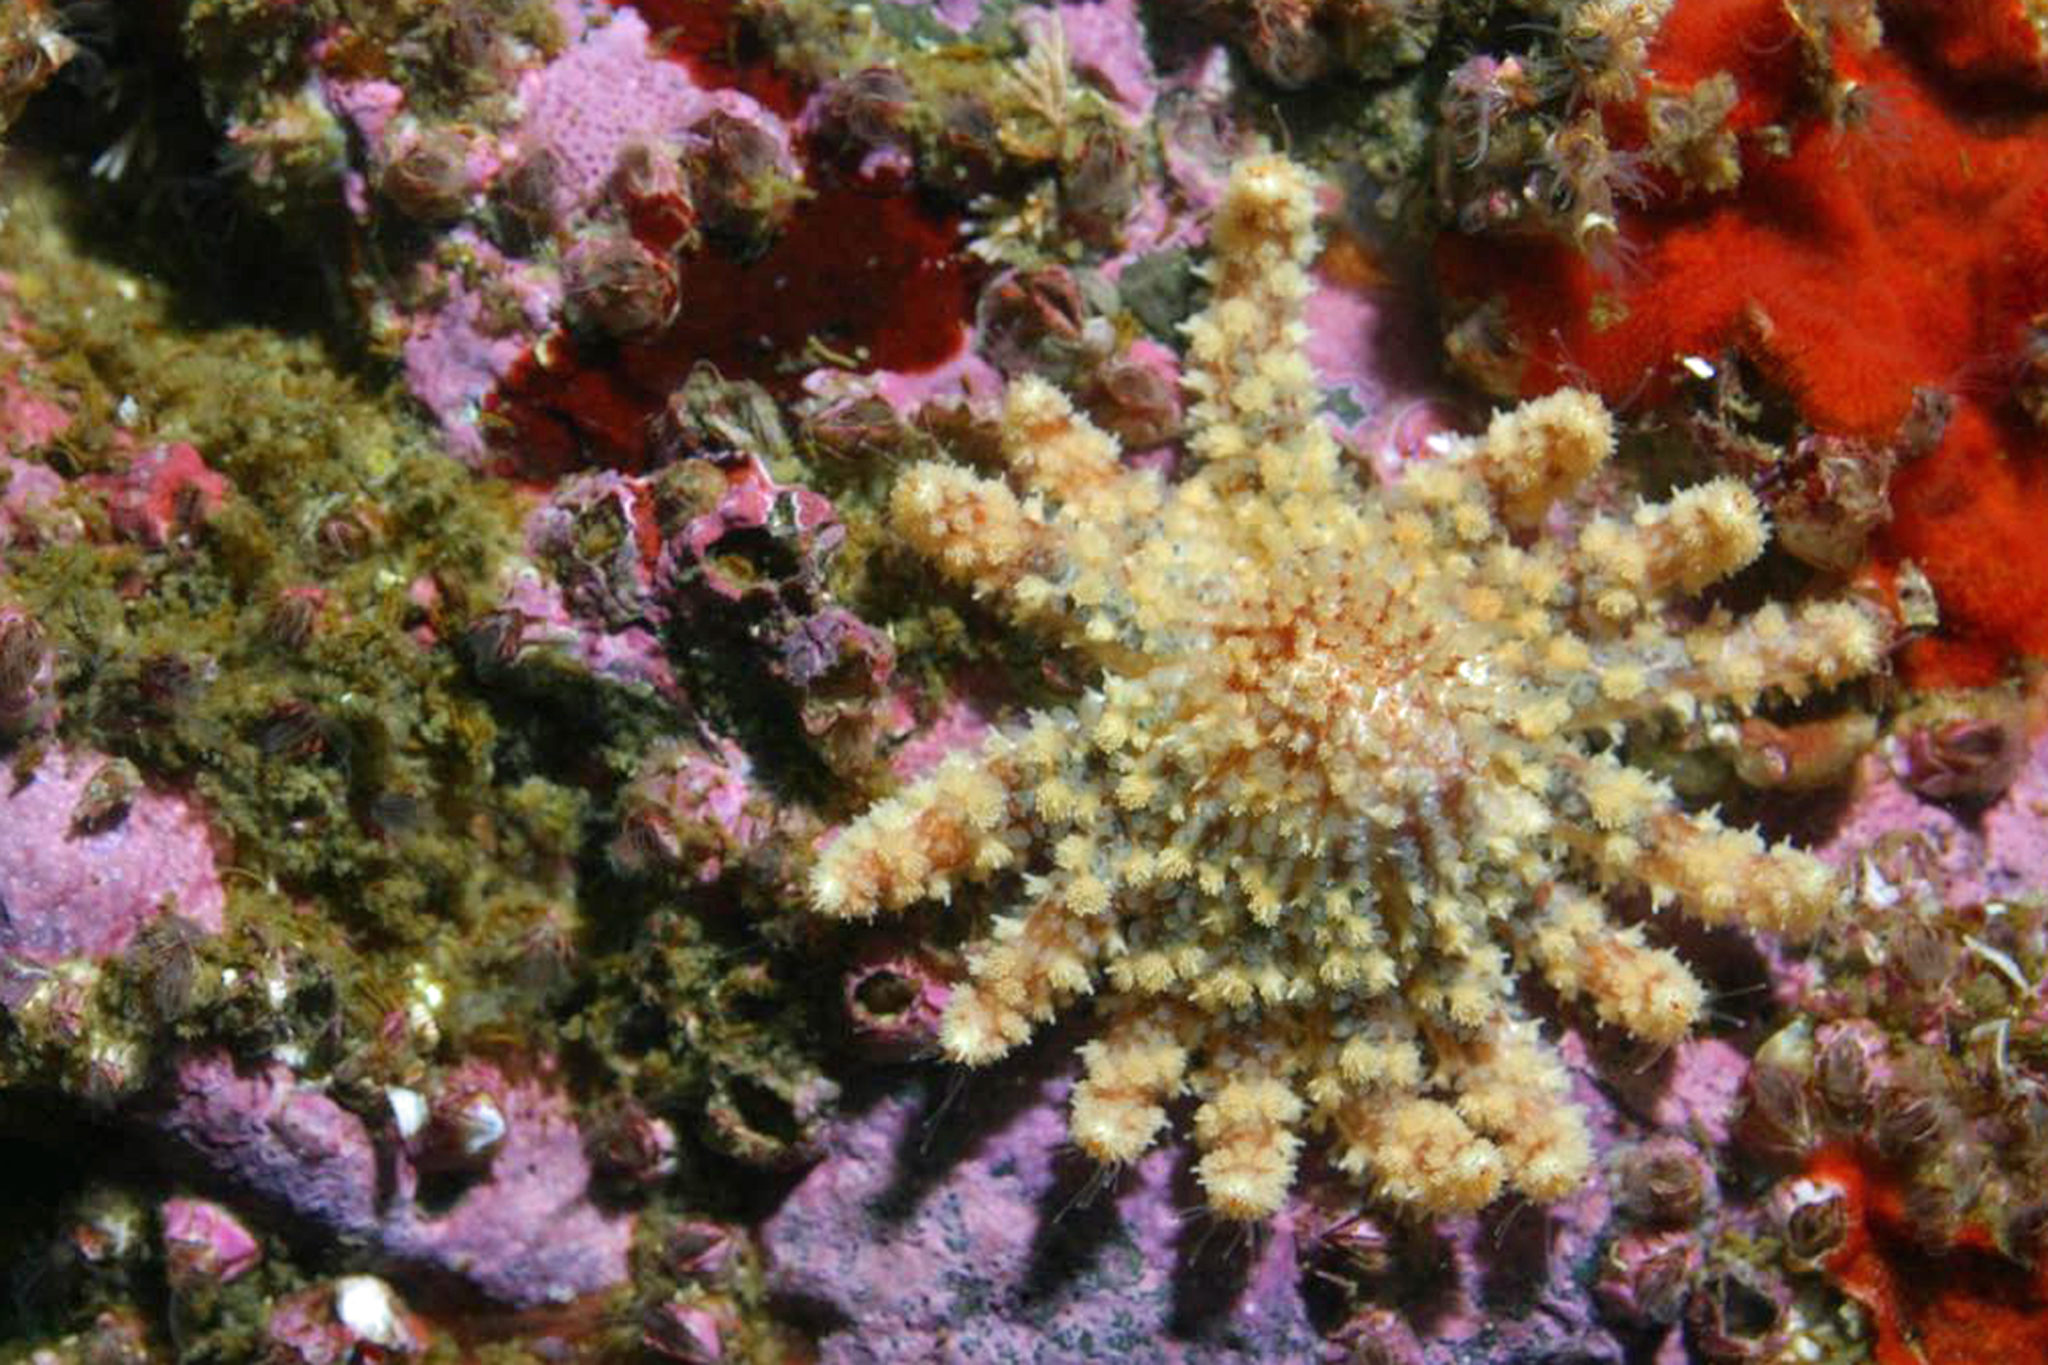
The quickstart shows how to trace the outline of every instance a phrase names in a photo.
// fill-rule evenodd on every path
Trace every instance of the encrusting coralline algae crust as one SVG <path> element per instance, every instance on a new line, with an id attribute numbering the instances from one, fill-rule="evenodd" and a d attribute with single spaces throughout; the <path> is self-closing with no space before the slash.
<path id="1" fill-rule="evenodd" d="M 1768 535 L 1753 495 L 1724 478 L 1565 534 L 1553 514 L 1610 456 L 1613 422 L 1596 398 L 1569 389 L 1497 416 L 1487 432 L 1383 489 L 1360 486 L 1318 418 L 1301 314 L 1315 245 L 1313 181 L 1292 162 L 1270 155 L 1239 165 L 1212 227 L 1211 302 L 1188 326 L 1193 472 L 1179 483 L 1121 464 L 1118 447 L 1043 380 L 1014 383 L 1004 410 L 1004 481 L 933 461 L 909 468 L 891 496 L 892 529 L 947 575 L 1094 661 L 1102 680 L 1075 705 L 999 733 L 858 818 L 821 854 L 809 891 L 820 914 L 860 920 L 1008 874 L 1020 898 L 971 948 L 969 978 L 947 1005 L 940 1046 L 951 1060 L 982 1066 L 1012 1051 L 1074 998 L 1097 993 L 1101 1022 L 1071 1107 L 1073 1140 L 1103 1163 L 1130 1162 L 1158 1140 L 1175 1097 L 1192 1095 L 1199 1178 L 1215 1213 L 1240 1220 L 1273 1214 L 1291 1187 L 1304 1130 L 1327 1133 L 1336 1161 L 1392 1204 L 1426 1212 L 1474 1210 L 1508 1189 L 1554 1201 L 1585 1178 L 1592 1150 L 1563 1066 L 1515 998 L 1515 970 L 1530 969 L 1608 1024 L 1656 1045 L 1681 1039 L 1702 1009 L 1703 989 L 1677 957 L 1609 918 L 1598 893 L 1633 884 L 1701 921 L 1807 934 L 1839 903 L 1837 878 L 1815 858 L 1681 808 L 1666 784 L 1618 759 L 1612 743 L 1627 723 L 1804 693 L 1878 668 L 1888 645 L 1885 623 L 1850 601 L 1816 601 L 1746 616 L 1668 609 L 1754 560 Z"/>

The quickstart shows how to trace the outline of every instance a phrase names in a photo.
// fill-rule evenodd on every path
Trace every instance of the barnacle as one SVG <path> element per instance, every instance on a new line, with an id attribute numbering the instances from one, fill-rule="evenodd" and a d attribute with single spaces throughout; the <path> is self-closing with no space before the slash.
<path id="1" fill-rule="evenodd" d="M 1618 201 L 1625 199 L 1641 200 L 1648 192 L 1635 155 L 1616 151 L 1608 142 L 1597 117 L 1588 113 L 1552 131 L 1545 139 L 1544 149 L 1551 210 L 1576 246 L 1588 252 L 1615 246 L 1619 230 Z"/>
<path id="2" fill-rule="evenodd" d="M 1568 389 L 1496 417 L 1486 433 L 1387 488 L 1360 487 L 1318 417 L 1301 313 L 1315 240 L 1309 176 L 1271 155 L 1239 166 L 1213 225 L 1212 302 L 1187 326 L 1192 473 L 1179 483 L 1121 464 L 1117 446 L 1043 379 L 1018 379 L 1007 393 L 1000 481 L 939 461 L 910 467 L 892 490 L 893 530 L 944 573 L 1095 662 L 1101 680 L 1074 705 L 1000 733 L 857 818 L 819 857 L 809 889 L 818 913 L 860 920 L 1001 876 L 1019 898 L 971 947 L 969 977 L 947 1005 L 939 1043 L 950 1059 L 982 1066 L 1015 1049 L 1071 1000 L 1097 993 L 1102 1024 L 1072 1101 L 1071 1132 L 1079 1147 L 1107 1164 L 1133 1160 L 1161 1135 L 1172 1099 L 1192 1093 L 1200 1183 L 1220 1216 L 1257 1219 L 1284 1200 L 1306 1129 L 1328 1133 L 1337 1160 L 1397 1206 L 1471 1210 L 1508 1188 L 1548 1201 L 1577 1186 L 1590 1150 L 1562 1065 L 1516 1000 L 1514 970 L 1529 968 L 1610 1025 L 1660 1045 L 1683 1037 L 1701 1008 L 1702 989 L 1678 958 L 1609 918 L 1597 891 L 1631 884 L 1705 922 L 1809 932 L 1838 904 L 1838 880 L 1815 858 L 1681 808 L 1662 781 L 1623 762 L 1611 738 L 1631 721 L 1808 690 L 1876 667 L 1885 629 L 1859 606 L 1826 600 L 1674 628 L 1668 606 L 1751 562 L 1767 539 L 1757 502 L 1742 484 L 1719 479 L 1559 537 L 1552 514 L 1611 454 L 1612 420 L 1597 399 Z"/>
<path id="3" fill-rule="evenodd" d="M 1708 195 L 1733 190 L 1741 179 L 1740 147 L 1735 134 L 1727 123 L 1740 98 L 1734 77 L 1723 71 L 1682 91 L 1653 93 L 1646 101 L 1645 110 L 1650 142 L 1649 159 L 1656 165 L 1675 172 L 1688 187 Z"/>
<path id="4" fill-rule="evenodd" d="M 1567 7 L 1559 29 L 1559 49 L 1578 89 L 1593 102 L 1604 103 L 1628 98 L 1636 92 L 1647 72 L 1650 43 L 1671 8 L 1671 0 L 1576 0 Z"/>
<path id="5" fill-rule="evenodd" d="M 11 6 L 8 13 L 0 18 L 0 133 L 5 131 L 33 93 L 51 78 L 77 54 L 77 45 L 63 34 L 50 7 L 41 0 L 30 0 L 25 5 Z"/>

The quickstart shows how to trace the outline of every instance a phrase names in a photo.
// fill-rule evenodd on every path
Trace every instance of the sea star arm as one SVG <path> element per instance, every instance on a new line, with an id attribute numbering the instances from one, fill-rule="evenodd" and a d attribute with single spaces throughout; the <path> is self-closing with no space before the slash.
<path id="1" fill-rule="evenodd" d="M 941 1021 L 940 1048 L 950 1059 L 970 1065 L 986 1065 L 1008 1053 L 1025 1041 L 1065 1003 L 1091 991 L 1094 966 L 1112 929 L 1105 915 L 1082 915 L 1058 899 L 1043 899 L 1021 914 L 998 917 L 984 943 L 970 957 L 968 979 L 953 991 Z"/>
<path id="2" fill-rule="evenodd" d="M 1011 775 L 1006 765 L 979 762 L 973 755 L 954 755 L 928 776 L 896 796 L 877 804 L 822 852 L 811 879 L 811 904 L 817 912 L 834 918 L 866 920 L 883 911 L 899 911 L 919 900 L 949 896 L 955 878 L 984 878 L 1014 862 L 1018 833 L 1011 795 L 1004 778 Z"/>
<path id="3" fill-rule="evenodd" d="M 1673 953 L 1647 944 L 1638 928 L 1612 925 L 1600 902 L 1573 887 L 1558 886 L 1523 935 L 1524 950 L 1548 982 L 1566 1000 L 1585 998 L 1599 1019 L 1653 1045 L 1668 1046 L 1688 1035 L 1704 1004 L 1704 991 L 1695 977 Z"/>
<path id="4" fill-rule="evenodd" d="M 1534 1023 L 1505 1014 L 1471 1038 L 1443 1044 L 1438 1048 L 1441 1082 L 1457 1095 L 1456 1111 L 1474 1130 L 1491 1140 L 1501 1153 L 1509 1183 L 1532 1199 L 1551 1203 L 1580 1186 L 1590 1165 L 1592 1148 L 1581 1111 L 1569 1101 L 1569 1076 L 1554 1052 L 1540 1043 Z"/>
<path id="5" fill-rule="evenodd" d="M 1183 1089 L 1188 1065 L 1187 1039 L 1199 1031 L 1187 1012 L 1165 1002 L 1148 1002 L 1118 1009 L 1100 1037 L 1081 1048 L 1085 1074 L 1074 1090 L 1069 1128 L 1074 1141 L 1086 1154 L 1108 1166 L 1134 1161 L 1154 1144 L 1168 1121 L 1164 1105 Z"/>

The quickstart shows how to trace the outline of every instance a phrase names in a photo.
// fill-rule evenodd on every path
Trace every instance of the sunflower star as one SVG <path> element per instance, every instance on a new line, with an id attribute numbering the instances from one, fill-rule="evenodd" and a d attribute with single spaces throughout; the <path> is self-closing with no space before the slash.
<path id="1" fill-rule="evenodd" d="M 1272 155 L 1238 167 L 1212 228 L 1212 302 L 1188 327 L 1194 471 L 1179 483 L 1121 465 L 1117 446 L 1043 381 L 1013 384 L 1004 413 L 1006 483 L 935 461 L 906 470 L 891 495 L 893 529 L 943 571 L 1094 661 L 1101 680 L 1073 709 L 1039 714 L 868 810 L 822 852 L 809 888 L 816 911 L 856 920 L 949 894 L 955 882 L 1015 874 L 1024 903 L 979 938 L 943 1022 L 942 1051 L 971 1066 L 1004 1056 L 1072 999 L 1100 991 L 1104 1031 L 1085 1047 L 1070 1127 L 1078 1146 L 1108 1164 L 1133 1160 L 1160 1136 L 1173 1098 L 1192 1093 L 1199 1178 L 1216 1213 L 1243 1220 L 1273 1213 L 1290 1189 L 1304 1128 L 1328 1132 L 1337 1161 L 1393 1203 L 1424 1211 L 1473 1210 L 1509 1186 L 1538 1201 L 1559 1198 L 1584 1178 L 1591 1148 L 1562 1064 L 1516 1001 L 1513 968 L 1527 967 L 1628 1034 L 1665 1044 L 1689 1031 L 1703 991 L 1678 958 L 1607 918 L 1596 890 L 1636 883 L 1702 921 L 1809 932 L 1840 900 L 1835 877 L 1815 858 L 1681 808 L 1666 785 L 1618 759 L 1611 739 L 1627 721 L 1805 690 L 1874 669 L 1885 655 L 1885 626 L 1857 604 L 1827 600 L 1675 628 L 1668 604 L 1750 563 L 1768 536 L 1754 497 L 1734 480 L 1713 480 L 1620 520 L 1590 519 L 1567 544 L 1548 514 L 1610 455 L 1613 423 L 1597 399 L 1568 389 L 1496 417 L 1487 433 L 1386 488 L 1360 487 L 1318 417 L 1300 313 L 1316 244 L 1312 180 Z"/>

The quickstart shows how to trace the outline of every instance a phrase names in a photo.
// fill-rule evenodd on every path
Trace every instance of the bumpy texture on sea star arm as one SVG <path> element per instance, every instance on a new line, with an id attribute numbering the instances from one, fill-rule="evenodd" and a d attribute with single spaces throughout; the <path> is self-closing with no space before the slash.
<path id="1" fill-rule="evenodd" d="M 1861 607 L 1832 601 L 1680 620 L 1675 603 L 1751 563 L 1768 537 L 1754 497 L 1721 479 L 1561 537 L 1556 515 L 1614 450 L 1612 419 L 1592 396 L 1567 390 L 1498 416 L 1486 431 L 1385 488 L 1360 484 L 1318 418 L 1300 314 L 1315 245 L 1312 182 L 1286 159 L 1265 156 L 1239 168 L 1215 219 L 1210 305 L 1187 325 L 1194 471 L 1176 483 L 1122 466 L 1116 446 L 1051 385 L 1024 380 L 1007 394 L 1002 479 L 931 461 L 904 472 L 890 505 L 895 533 L 949 577 L 1092 662 L 1098 681 L 1073 705 L 1003 732 L 858 818 L 819 856 L 810 891 L 820 913 L 858 920 L 987 880 L 1006 908 L 975 940 L 940 1033 L 946 1055 L 975 1066 L 1003 1057 L 1078 997 L 1096 996 L 1104 1028 L 1085 1049 L 1070 1122 L 1076 1144 L 1106 1164 L 1133 1160 L 1166 1130 L 1171 1101 L 1190 1096 L 1198 1178 L 1219 1215 L 1251 1220 L 1281 1206 L 1307 1133 L 1390 1202 L 1426 1211 L 1476 1209 L 1507 1189 L 1555 1200 L 1584 1177 L 1591 1149 L 1561 1064 L 1516 1000 L 1515 972 L 1532 969 L 1604 1023 L 1659 1045 L 1682 1038 L 1701 1010 L 1702 989 L 1676 956 L 1608 917 L 1597 891 L 1632 885 L 1698 919 L 1798 933 L 1813 929 L 1841 899 L 1833 874 L 1808 855 L 1680 807 L 1667 785 L 1625 763 L 1615 741 L 1627 724 L 1823 687 L 1878 666 L 1886 633 Z"/>

